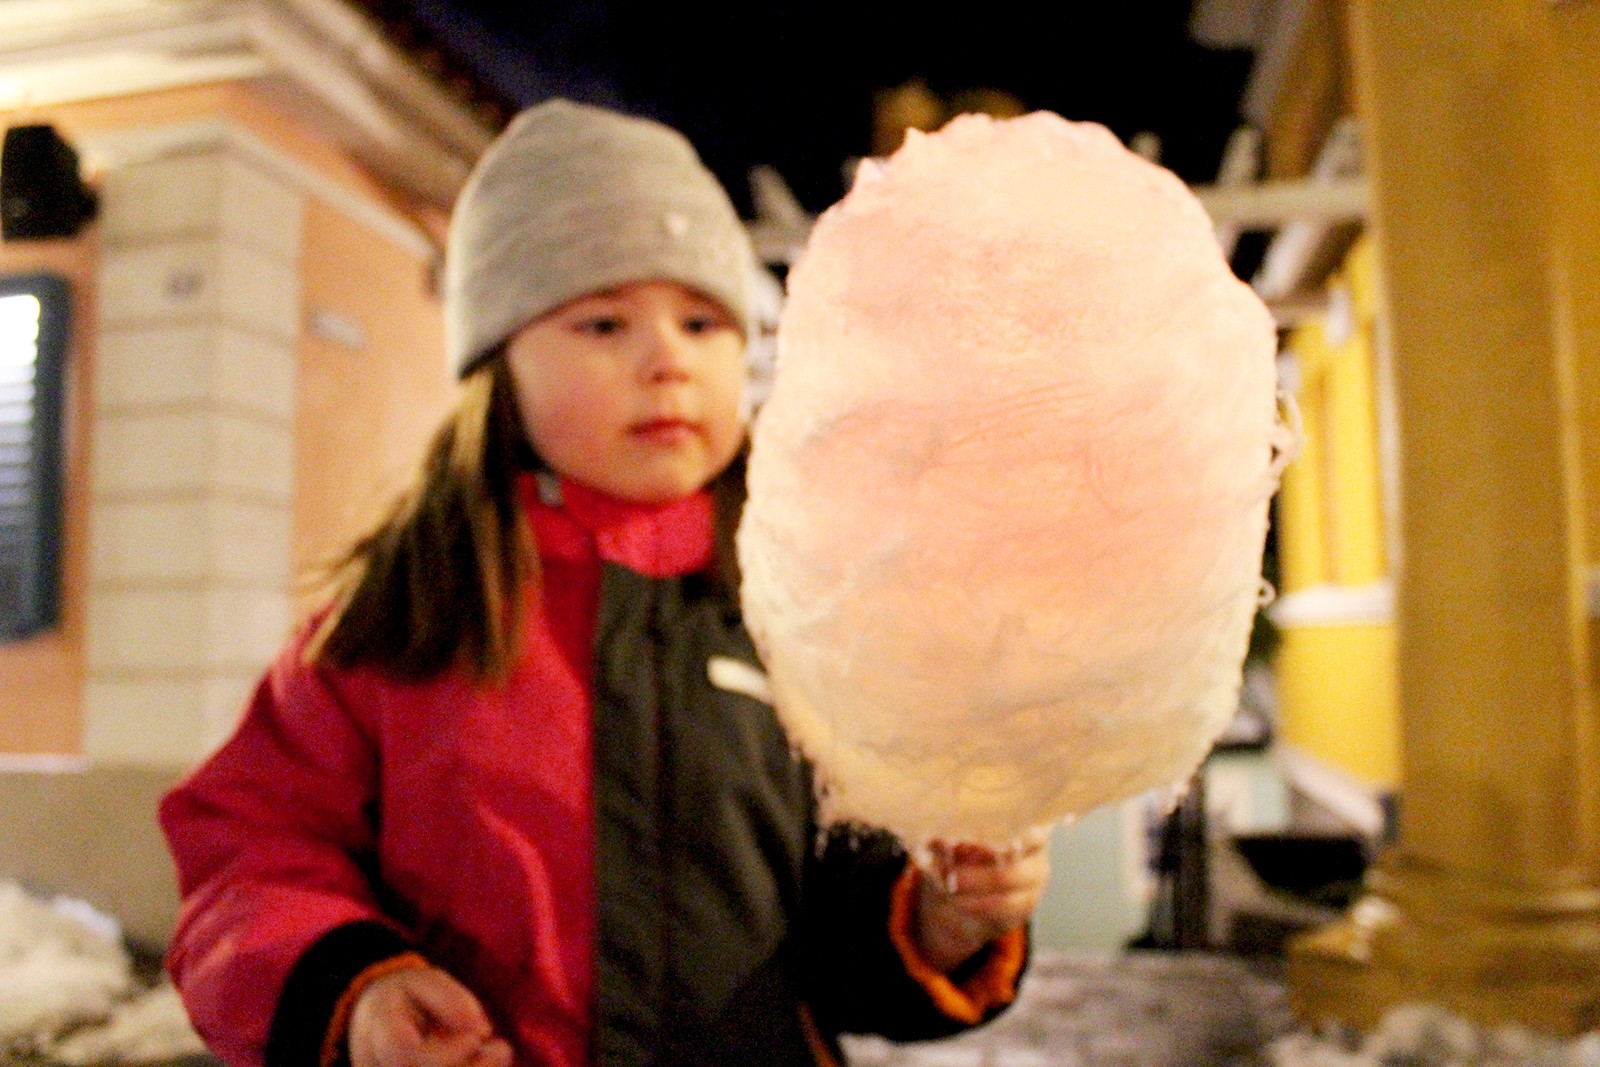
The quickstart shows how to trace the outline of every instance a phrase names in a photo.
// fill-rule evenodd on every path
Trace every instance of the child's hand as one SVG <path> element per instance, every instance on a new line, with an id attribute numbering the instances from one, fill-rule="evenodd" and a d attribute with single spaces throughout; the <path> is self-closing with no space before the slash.
<path id="1" fill-rule="evenodd" d="M 512 1051 L 506 1040 L 496 1037 L 479 1000 L 464 986 L 443 970 L 429 967 L 396 971 L 374 980 L 359 996 L 351 1014 L 347 1040 L 351 1067 L 510 1067 Z"/>
<path id="2" fill-rule="evenodd" d="M 947 974 L 993 939 L 1026 922 L 1041 899 L 1049 878 L 1048 827 L 1026 833 L 1012 848 L 1000 853 L 977 844 L 934 841 L 927 847 L 931 862 L 925 863 L 917 901 L 917 943 L 925 960 Z"/>

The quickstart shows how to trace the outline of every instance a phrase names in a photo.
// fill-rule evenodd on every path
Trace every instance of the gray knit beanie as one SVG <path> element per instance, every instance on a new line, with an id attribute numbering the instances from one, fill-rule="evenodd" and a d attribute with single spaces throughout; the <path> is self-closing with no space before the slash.
<path id="1" fill-rule="evenodd" d="M 674 280 L 718 301 L 731 312 L 748 338 L 754 261 L 747 235 L 723 189 L 683 136 L 658 123 L 563 100 L 552 100 L 520 113 L 480 159 L 456 203 L 449 234 L 445 278 L 446 337 L 450 358 L 463 376 L 485 354 L 529 322 L 575 298 L 632 281 Z"/>

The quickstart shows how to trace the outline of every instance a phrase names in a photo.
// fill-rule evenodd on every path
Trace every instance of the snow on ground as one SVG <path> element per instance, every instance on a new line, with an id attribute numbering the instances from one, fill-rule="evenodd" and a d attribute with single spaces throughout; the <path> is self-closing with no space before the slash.
<path id="1" fill-rule="evenodd" d="M 991 1024 L 942 1041 L 898 1045 L 875 1037 L 847 1037 L 845 1045 L 850 1067 L 1600 1067 L 1600 1031 L 1566 1041 L 1513 1027 L 1481 1029 L 1435 1006 L 1409 1005 L 1396 1007 L 1370 1035 L 1342 1032 L 1312 1033 L 1294 1028 L 1280 965 L 1217 953 L 1130 952 L 1112 955 L 1064 954 L 1038 950 L 1013 1007 Z"/>
<path id="2" fill-rule="evenodd" d="M 116 1007 L 109 1020 L 102 1025 L 77 1031 L 54 1044 L 49 1051 L 52 1058 L 77 1067 L 110 1062 L 133 1064 L 203 1054 L 206 1049 L 191 1027 L 176 989 L 164 980 L 160 985 Z"/>
<path id="3" fill-rule="evenodd" d="M 75 900 L 34 896 L 13 882 L 0 882 L 0 1063 L 10 1058 L 44 1058 L 75 1064 L 123 1062 L 132 1063 L 203 1053 L 205 1049 L 190 1027 L 174 992 L 166 982 L 147 990 L 137 982 L 116 921 Z"/>
<path id="4" fill-rule="evenodd" d="M 1294 1031 L 1285 991 L 1273 966 L 1221 954 L 1132 952 L 1116 955 L 1071 955 L 1037 951 L 1016 1005 L 993 1023 L 950 1040 L 899 1045 L 876 1038 L 849 1038 L 845 1044 L 852 1067 L 1600 1067 L 1600 1031 L 1565 1041 L 1512 1027 L 1480 1029 L 1434 1006 L 1399 1006 L 1370 1034 Z M 190 1027 L 176 992 L 166 980 L 145 989 L 137 979 L 115 921 L 76 901 L 41 898 L 0 880 L 0 1067 L 11 1061 L 66 1065 L 133 1064 L 203 1055 L 206 1049 Z"/>
<path id="5" fill-rule="evenodd" d="M 948 1040 L 899 1045 L 871 1037 L 847 1038 L 846 1049 L 851 1067 L 1263 1067 L 1263 1049 L 1291 1026 L 1285 989 L 1270 973 L 1238 957 L 1203 953 L 1133 952 L 1118 954 L 1066 954 L 1041 949 L 1035 953 L 1014 1006 L 990 1024 Z"/>
<path id="6" fill-rule="evenodd" d="M 1600 1067 L 1600 1032 L 1592 1032 L 1568 1041 L 1536 1034 L 1515 1026 L 1480 1028 L 1435 1006 L 1414 1004 L 1395 1007 L 1372 1033 L 1365 1036 L 1331 1034 L 1318 1036 L 1300 1032 L 1283 1036 L 1269 1046 L 1266 1054 L 1272 1067 Z"/>

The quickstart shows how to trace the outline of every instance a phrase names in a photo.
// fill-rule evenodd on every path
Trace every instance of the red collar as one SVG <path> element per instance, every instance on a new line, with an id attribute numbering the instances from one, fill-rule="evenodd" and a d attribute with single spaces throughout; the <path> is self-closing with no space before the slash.
<path id="1" fill-rule="evenodd" d="M 661 506 L 622 501 L 565 478 L 557 479 L 549 475 L 524 475 L 519 479 L 518 489 L 532 526 L 541 557 L 571 559 L 594 557 L 621 565 L 652 578 L 689 574 L 706 568 L 712 563 L 714 543 L 714 508 L 710 493 L 704 490 Z"/>

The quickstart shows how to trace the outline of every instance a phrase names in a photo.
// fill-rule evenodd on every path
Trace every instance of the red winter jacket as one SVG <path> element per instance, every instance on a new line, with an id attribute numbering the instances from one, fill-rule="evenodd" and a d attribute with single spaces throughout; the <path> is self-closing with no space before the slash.
<path id="1" fill-rule="evenodd" d="M 231 1067 L 311 1066 L 336 1004 L 352 977 L 371 964 L 414 948 L 472 988 L 516 1051 L 518 1066 L 751 1060 L 745 1042 L 767 1063 L 809 1062 L 817 1044 L 798 1006 L 808 1001 L 827 1046 L 839 1029 L 872 1029 L 901 1037 L 954 1031 L 949 990 L 912 980 L 887 931 L 891 885 L 905 886 L 903 852 L 878 838 L 815 850 L 808 774 L 792 758 L 769 708 L 708 686 L 704 661 L 719 654 L 754 661 L 735 612 L 698 577 L 712 558 L 712 509 L 705 493 L 661 508 L 634 507 L 564 482 L 555 506 L 541 502 L 531 477 L 522 488 L 542 561 L 542 598 L 524 618 L 521 655 L 504 688 L 481 688 L 452 673 L 423 683 L 398 683 L 371 670 L 333 671 L 302 664 L 304 634 L 285 649 L 261 683 L 234 738 L 166 798 L 161 813 L 185 898 L 168 963 L 198 1030 Z M 1014 944 L 977 970 L 967 1023 L 1006 1002 L 1021 960 Z"/>

